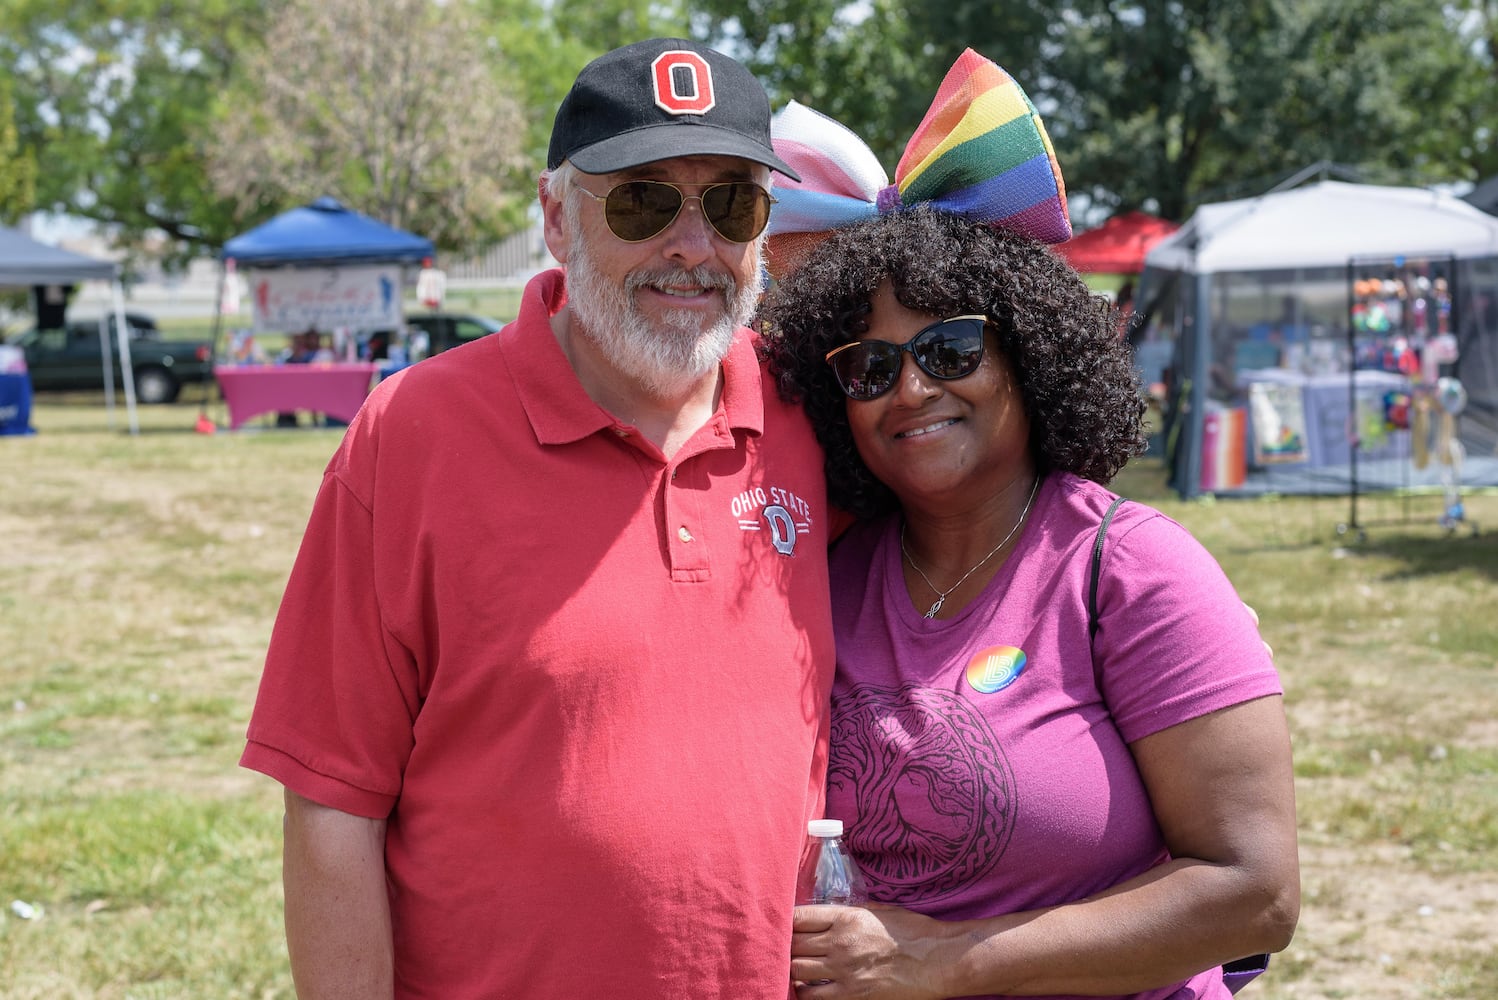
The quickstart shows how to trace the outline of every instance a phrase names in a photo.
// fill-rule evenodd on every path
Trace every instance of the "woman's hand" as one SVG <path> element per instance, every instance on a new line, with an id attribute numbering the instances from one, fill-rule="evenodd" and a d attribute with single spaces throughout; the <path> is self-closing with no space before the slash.
<path id="1" fill-rule="evenodd" d="M 949 937 L 942 922 L 905 909 L 879 904 L 862 907 L 818 905 L 796 907 L 794 915 L 790 974 L 797 987 L 798 1000 L 840 1000 L 844 998 L 877 998 L 881 1000 L 934 1000 L 953 995 L 939 982 L 948 968 L 934 958 L 943 940 Z"/>

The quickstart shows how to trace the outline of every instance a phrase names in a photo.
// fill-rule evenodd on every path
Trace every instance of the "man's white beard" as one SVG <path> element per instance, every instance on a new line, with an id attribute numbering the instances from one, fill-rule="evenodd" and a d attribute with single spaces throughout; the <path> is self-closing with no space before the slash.
<path id="1" fill-rule="evenodd" d="M 567 265 L 566 283 L 569 308 L 577 320 L 576 328 L 593 342 L 610 363 L 656 398 L 667 399 L 681 396 L 720 364 L 728 352 L 736 329 L 746 324 L 754 312 L 759 292 L 758 286 L 739 288 L 731 275 L 712 271 L 702 264 L 695 268 L 668 267 L 629 272 L 622 288 L 598 271 L 584 240 L 574 240 Z M 651 285 L 691 285 L 718 289 L 724 297 L 724 313 L 704 330 L 700 310 L 666 310 L 658 326 L 652 326 L 636 307 L 636 290 Z M 566 209 L 573 234 L 579 233 L 576 203 L 570 199 Z M 758 242 L 754 246 L 751 273 L 759 274 L 760 252 Z"/>

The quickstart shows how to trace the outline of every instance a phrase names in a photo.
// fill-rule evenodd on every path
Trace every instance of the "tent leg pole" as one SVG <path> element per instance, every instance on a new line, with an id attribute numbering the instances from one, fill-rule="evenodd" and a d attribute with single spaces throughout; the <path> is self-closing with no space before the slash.
<path id="1" fill-rule="evenodd" d="M 116 338 L 119 350 L 122 379 L 130 432 L 133 436 L 139 434 L 139 424 L 137 412 L 137 404 L 133 376 L 133 366 L 129 343 L 129 331 L 125 320 L 122 282 L 117 278 L 113 286 L 116 327 Z"/>

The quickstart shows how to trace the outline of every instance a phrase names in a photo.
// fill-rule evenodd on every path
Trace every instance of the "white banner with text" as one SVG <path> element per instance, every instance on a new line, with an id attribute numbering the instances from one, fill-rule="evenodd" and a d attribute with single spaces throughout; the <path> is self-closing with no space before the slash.
<path id="1" fill-rule="evenodd" d="M 310 329 L 329 331 L 342 327 L 350 328 L 397 327 L 402 321 L 399 266 L 305 268 L 255 272 L 248 282 L 253 303 L 253 321 L 255 331 L 301 332 Z"/>

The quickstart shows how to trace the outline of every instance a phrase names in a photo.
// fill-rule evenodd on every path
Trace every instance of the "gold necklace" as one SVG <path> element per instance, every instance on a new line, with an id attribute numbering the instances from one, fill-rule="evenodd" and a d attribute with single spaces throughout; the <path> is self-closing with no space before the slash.
<path id="1" fill-rule="evenodd" d="M 934 619 L 942 608 L 947 597 L 957 589 L 975 572 L 1009 542 L 1024 521 L 1035 497 L 1041 477 L 1037 475 L 1026 503 L 1019 517 L 1004 538 L 977 563 L 959 578 L 957 582 L 944 592 L 933 584 L 909 552 L 905 540 L 905 523 L 902 521 L 900 540 L 902 553 L 919 575 L 932 591 L 938 594 L 938 598 L 923 616 L 927 619 Z"/>

